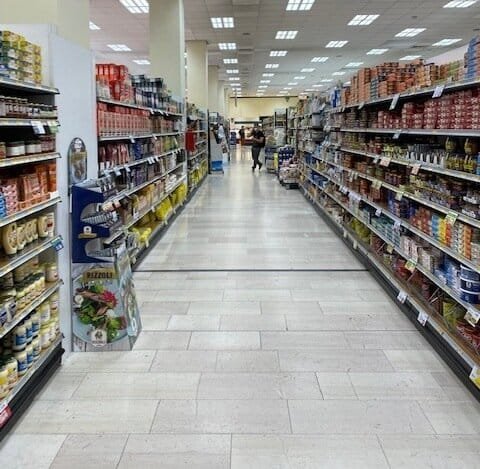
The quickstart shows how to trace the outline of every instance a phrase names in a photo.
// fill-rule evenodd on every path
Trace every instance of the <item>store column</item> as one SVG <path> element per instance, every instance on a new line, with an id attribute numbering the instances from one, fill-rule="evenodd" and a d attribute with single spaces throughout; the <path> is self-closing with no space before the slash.
<path id="1" fill-rule="evenodd" d="M 210 112 L 219 112 L 218 105 L 218 66 L 208 66 L 208 107 Z"/>
<path id="2" fill-rule="evenodd" d="M 223 80 L 219 80 L 218 83 L 217 97 L 218 101 L 218 110 L 219 114 L 225 117 L 225 86 L 226 82 Z"/>
<path id="3" fill-rule="evenodd" d="M 208 108 L 208 60 L 207 41 L 186 41 L 187 65 L 187 79 L 188 99 L 189 102 L 194 104 L 199 108 L 205 110 Z"/>
<path id="4" fill-rule="evenodd" d="M 185 94 L 185 43 L 184 20 L 184 11 L 183 0 L 150 0 L 150 10 L 149 14 L 150 30 L 150 58 L 151 66 L 150 68 L 152 77 L 160 77 L 164 78 L 168 88 L 174 96 L 183 98 Z"/>

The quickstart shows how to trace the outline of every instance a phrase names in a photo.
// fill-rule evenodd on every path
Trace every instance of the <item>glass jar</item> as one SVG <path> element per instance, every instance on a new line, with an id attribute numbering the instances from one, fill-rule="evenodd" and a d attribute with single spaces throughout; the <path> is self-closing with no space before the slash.
<path id="1" fill-rule="evenodd" d="M 47 283 L 48 282 L 54 282 L 58 281 L 59 278 L 58 273 L 58 268 L 56 263 L 48 263 L 50 264 L 46 264 L 46 271 L 45 275 Z"/>

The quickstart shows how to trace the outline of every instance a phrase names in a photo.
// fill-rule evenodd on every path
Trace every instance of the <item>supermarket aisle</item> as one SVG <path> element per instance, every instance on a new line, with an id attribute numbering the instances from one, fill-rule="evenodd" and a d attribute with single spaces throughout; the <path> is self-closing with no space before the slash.
<path id="1" fill-rule="evenodd" d="M 169 468 L 290 468 L 363 468 L 476 467 L 479 459 L 480 409 L 426 342 L 296 191 L 285 191 L 266 173 L 252 175 L 247 159 L 234 162 L 223 177 L 213 175 L 140 267 L 136 279 L 145 329 L 132 353 L 72 354 L 0 451 L 0 460 L 9 455 L 23 468 L 154 467 Z M 35 459 L 25 448 L 36 448 Z"/>

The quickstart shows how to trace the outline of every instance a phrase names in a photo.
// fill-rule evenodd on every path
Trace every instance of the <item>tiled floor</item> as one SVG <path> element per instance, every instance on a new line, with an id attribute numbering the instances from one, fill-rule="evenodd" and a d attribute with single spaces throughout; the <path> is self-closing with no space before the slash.
<path id="1" fill-rule="evenodd" d="M 162 468 L 248 469 L 477 468 L 480 460 L 480 407 L 401 312 L 296 191 L 286 191 L 267 173 L 252 175 L 248 162 L 233 165 L 224 176 L 212 176 L 140 267 L 136 279 L 145 329 L 132 352 L 72 354 L 0 448 L 1 468 Z"/>

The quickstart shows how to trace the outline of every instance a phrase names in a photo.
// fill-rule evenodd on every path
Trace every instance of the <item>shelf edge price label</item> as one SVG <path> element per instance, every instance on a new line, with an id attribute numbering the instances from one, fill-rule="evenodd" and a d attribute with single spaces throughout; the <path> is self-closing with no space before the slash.
<path id="1" fill-rule="evenodd" d="M 446 216 L 445 219 L 446 223 L 452 226 L 454 225 L 459 215 L 457 212 L 453 211 L 449 211 Z"/>
<path id="2" fill-rule="evenodd" d="M 129 137 L 131 143 L 133 143 L 131 144 L 135 143 L 135 138 L 132 136 Z"/>
<path id="3" fill-rule="evenodd" d="M 360 110 L 364 107 L 365 103 L 364 101 L 360 103 L 359 102 L 358 109 L 359 110 Z"/>
<path id="4" fill-rule="evenodd" d="M 348 236 L 348 234 L 347 230 L 345 230 L 344 228 L 343 232 L 343 236 L 346 240 Z"/>
<path id="5" fill-rule="evenodd" d="M 398 93 L 396 94 L 395 94 L 390 105 L 389 111 L 390 110 L 394 110 L 396 107 L 400 98 L 400 94 Z"/>
<path id="6" fill-rule="evenodd" d="M 423 311 L 419 312 L 417 319 L 419 323 L 423 326 L 425 326 L 427 323 L 430 317 L 427 312 Z"/>
<path id="7" fill-rule="evenodd" d="M 125 166 L 125 169 L 128 174 L 129 172 L 130 174 L 131 170 L 129 166 Z"/>
<path id="8" fill-rule="evenodd" d="M 471 372 L 469 376 L 470 380 L 479 388 L 480 388 L 480 367 L 473 367 Z M 0 423 L 0 428 L 1 426 L 1 421 Z"/>
<path id="9" fill-rule="evenodd" d="M 408 295 L 406 291 L 400 290 L 397 296 L 397 300 L 402 304 L 404 304 L 406 301 L 408 297 Z"/>
<path id="10" fill-rule="evenodd" d="M 382 210 L 381 208 L 377 208 L 376 213 L 375 211 L 375 216 L 380 217 L 382 214 Z"/>
<path id="11" fill-rule="evenodd" d="M 118 177 L 122 176 L 121 175 L 121 170 L 119 168 L 115 168 L 114 171 L 115 175 Z"/>
<path id="12" fill-rule="evenodd" d="M 445 88 L 445 84 L 436 86 L 432 96 L 432 98 L 440 98 L 442 95 Z"/>
<path id="13" fill-rule="evenodd" d="M 399 229 L 400 231 L 401 223 L 398 219 L 396 222 L 395 220 L 394 226 L 394 230 L 398 231 Z"/>
<path id="14" fill-rule="evenodd" d="M 418 175 L 419 172 L 421 168 L 421 164 L 414 164 L 412 167 L 411 174 L 414 175 Z"/>
<path id="15" fill-rule="evenodd" d="M 415 271 L 417 265 L 417 261 L 411 259 L 407 261 L 405 265 L 405 269 L 406 269 L 412 273 Z"/>
<path id="16" fill-rule="evenodd" d="M 357 250 L 358 248 L 358 242 L 355 240 L 353 240 L 352 245 L 354 250 Z"/>
<path id="17" fill-rule="evenodd" d="M 387 247 L 387 251 L 390 255 L 391 254 L 394 252 L 394 246 L 390 244 L 388 244 Z"/>
<path id="18" fill-rule="evenodd" d="M 51 133 L 54 134 L 58 133 L 58 122 L 54 120 L 49 120 L 47 123 L 47 124 L 49 128 Z"/>
<path id="19" fill-rule="evenodd" d="M 480 311 L 476 309 L 472 308 L 468 308 L 468 309 L 464 317 L 465 320 L 470 324 L 475 327 L 478 323 L 480 320 Z"/>
<path id="20" fill-rule="evenodd" d="M 2 428 L 8 421 L 11 417 L 12 415 L 12 411 L 8 404 L 5 401 L 4 403 L 0 403 L 0 428 Z"/>
<path id="21" fill-rule="evenodd" d="M 57 252 L 63 249 L 64 247 L 63 240 L 62 238 L 58 238 L 54 240 L 53 240 L 51 244 Z"/>
<path id="22" fill-rule="evenodd" d="M 51 192 L 50 195 L 50 200 L 57 198 L 60 196 L 58 189 L 57 191 Z"/>
<path id="23" fill-rule="evenodd" d="M 404 191 L 400 191 L 398 192 L 397 192 L 395 196 L 395 200 L 400 202 L 401 201 L 402 201 L 404 195 Z"/>
<path id="24" fill-rule="evenodd" d="M 380 165 L 386 167 L 388 167 L 389 166 L 391 162 L 391 158 L 389 157 L 382 157 L 380 161 Z"/>
<path id="25" fill-rule="evenodd" d="M 40 135 L 42 135 L 46 133 L 44 126 L 42 122 L 38 120 L 32 120 L 31 123 L 31 125 L 35 134 Z"/>
<path id="26" fill-rule="evenodd" d="M 400 138 L 402 131 L 403 130 L 398 130 L 398 131 L 394 133 L 392 139 L 394 140 L 398 140 Z"/>

